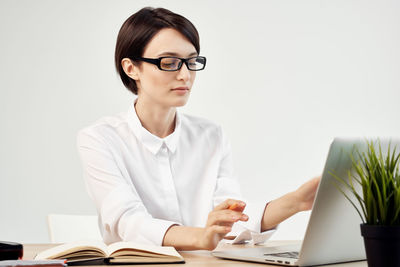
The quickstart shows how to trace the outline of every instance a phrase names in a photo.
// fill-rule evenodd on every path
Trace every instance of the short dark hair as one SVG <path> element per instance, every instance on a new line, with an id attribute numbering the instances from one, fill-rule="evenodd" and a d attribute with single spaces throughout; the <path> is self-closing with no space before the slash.
<path id="1" fill-rule="evenodd" d="M 145 7 L 140 10 L 129 17 L 122 25 L 117 38 L 115 53 L 115 63 L 117 71 L 125 87 L 136 95 L 138 90 L 136 83 L 136 81 L 127 76 L 123 70 L 121 62 L 123 58 L 129 58 L 142 57 L 145 48 L 150 41 L 161 29 L 170 28 L 177 30 L 193 44 L 198 54 L 200 53 L 199 36 L 195 27 L 187 18 L 163 8 L 157 8 Z"/>

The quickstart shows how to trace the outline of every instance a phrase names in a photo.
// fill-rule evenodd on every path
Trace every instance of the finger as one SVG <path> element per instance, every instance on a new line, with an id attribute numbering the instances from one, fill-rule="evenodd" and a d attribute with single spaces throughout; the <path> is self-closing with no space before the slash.
<path id="1" fill-rule="evenodd" d="M 247 215 L 240 212 L 234 211 L 233 211 L 226 209 L 227 210 L 218 211 L 214 211 L 210 213 L 208 218 L 207 225 L 215 225 L 213 224 L 220 225 L 231 225 L 236 222 L 240 220 L 242 221 L 246 221 L 248 220 L 248 216 Z"/>
<path id="2" fill-rule="evenodd" d="M 247 215 L 243 213 L 241 215 L 240 213 L 239 219 L 236 221 L 234 222 L 241 221 L 248 221 L 249 219 L 248 215 Z M 233 223 L 232 224 L 233 226 Z"/>
<path id="3" fill-rule="evenodd" d="M 210 213 L 208 217 L 207 224 L 208 226 L 213 225 L 228 225 L 232 224 L 240 219 L 240 215 L 235 214 L 236 212 L 225 210 L 221 211 L 214 211 Z"/>
<path id="4" fill-rule="evenodd" d="M 218 225 L 231 226 L 238 221 L 244 221 L 244 222 L 249 220 L 249 219 L 248 215 L 244 214 L 241 214 L 238 220 L 235 220 L 235 222 L 222 222 L 218 223 Z"/>
<path id="5" fill-rule="evenodd" d="M 215 207 L 214 210 L 219 210 L 228 209 L 232 206 L 235 210 L 242 211 L 243 211 L 246 205 L 246 203 L 242 201 L 233 199 L 228 199 L 223 202 Z"/>
<path id="6" fill-rule="evenodd" d="M 248 215 L 244 214 L 242 214 L 240 220 L 241 221 L 248 221 L 249 219 Z"/>

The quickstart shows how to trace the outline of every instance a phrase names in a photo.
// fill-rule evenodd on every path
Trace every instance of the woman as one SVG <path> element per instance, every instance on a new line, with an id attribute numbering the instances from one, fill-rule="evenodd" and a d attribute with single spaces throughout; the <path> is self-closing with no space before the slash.
<path id="1" fill-rule="evenodd" d="M 176 108 L 185 105 L 189 97 L 197 71 L 204 70 L 207 58 L 200 56 L 199 36 L 196 29 L 187 19 L 166 9 L 143 8 L 125 21 L 118 35 L 115 54 L 115 63 L 119 74 L 125 86 L 138 97 L 126 112 L 101 119 L 93 125 L 80 131 L 78 135 L 78 147 L 83 165 L 88 192 L 95 203 L 98 211 L 100 228 L 105 242 L 110 243 L 123 240 L 173 246 L 179 250 L 214 249 L 219 241 L 228 235 L 234 235 L 246 229 L 261 235 L 295 213 L 311 208 L 319 179 L 312 179 L 296 190 L 268 203 L 247 204 L 243 201 L 237 181 L 234 177 L 230 146 L 220 127 L 209 121 L 177 112 Z"/>

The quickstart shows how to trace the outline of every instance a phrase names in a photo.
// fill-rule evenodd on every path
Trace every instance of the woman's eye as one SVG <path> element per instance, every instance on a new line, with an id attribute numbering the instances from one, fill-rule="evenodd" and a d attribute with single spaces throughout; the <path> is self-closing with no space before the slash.
<path id="1" fill-rule="evenodd" d="M 176 68 L 177 65 L 177 61 L 168 61 L 164 60 L 166 61 L 161 62 L 161 67 L 164 68 Z"/>
<path id="2" fill-rule="evenodd" d="M 163 63 L 162 66 L 166 67 L 170 67 L 176 65 L 173 63 Z"/>
<path id="3" fill-rule="evenodd" d="M 162 69 L 166 69 L 168 70 L 172 69 L 176 69 L 176 64 L 172 63 L 168 64 L 162 64 L 161 67 Z"/>
<path id="4" fill-rule="evenodd" d="M 192 60 L 188 61 L 189 66 L 196 66 L 197 64 L 196 60 Z"/>

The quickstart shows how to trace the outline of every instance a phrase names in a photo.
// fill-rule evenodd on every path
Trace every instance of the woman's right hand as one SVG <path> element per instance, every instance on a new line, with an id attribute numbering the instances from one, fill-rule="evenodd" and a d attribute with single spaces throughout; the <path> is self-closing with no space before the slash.
<path id="1" fill-rule="evenodd" d="M 227 199 L 222 203 L 215 207 L 214 210 L 209 213 L 206 225 L 203 229 L 199 234 L 198 238 L 198 242 L 200 249 L 211 250 L 215 249 L 220 240 L 224 238 L 232 229 L 233 224 L 238 221 L 246 221 L 249 219 L 247 215 L 243 213 L 243 211 L 246 205 L 243 201 L 231 199 Z"/>

